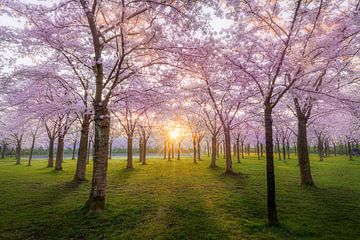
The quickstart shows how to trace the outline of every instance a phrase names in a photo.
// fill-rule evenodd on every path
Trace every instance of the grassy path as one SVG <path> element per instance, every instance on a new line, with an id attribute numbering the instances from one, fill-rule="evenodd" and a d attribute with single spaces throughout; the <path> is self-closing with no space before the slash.
<path id="1" fill-rule="evenodd" d="M 170 162 L 160 159 L 150 159 L 148 165 L 142 166 L 135 161 L 135 170 L 125 170 L 125 160 L 110 160 L 109 167 L 107 202 L 107 211 L 100 215 L 86 213 L 81 207 L 88 197 L 90 182 L 79 185 L 71 181 L 75 167 L 75 161 L 68 160 L 63 164 L 64 172 L 56 173 L 45 167 L 47 162 L 40 160 L 34 161 L 34 165 L 30 167 L 24 165 L 16 166 L 13 160 L 0 160 L 0 239 L 356 239 L 360 234 L 360 159 L 351 162 L 342 157 L 331 157 L 320 163 L 315 156 L 312 162 L 314 180 L 319 188 L 313 189 L 302 189 L 299 185 L 299 175 L 296 160 L 292 159 L 287 163 L 276 161 L 277 199 L 279 215 L 282 224 L 279 228 L 270 229 L 266 227 L 266 201 L 265 162 L 254 158 L 247 158 L 240 164 L 234 163 L 235 171 L 240 172 L 238 176 L 228 177 L 223 175 L 223 160 L 219 160 L 220 168 L 210 169 L 208 160 L 204 160 L 195 165 L 190 159 Z"/>

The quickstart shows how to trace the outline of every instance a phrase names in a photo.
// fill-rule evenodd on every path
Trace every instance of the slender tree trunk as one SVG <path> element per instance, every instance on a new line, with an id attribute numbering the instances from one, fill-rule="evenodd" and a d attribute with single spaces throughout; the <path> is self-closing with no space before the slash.
<path id="1" fill-rule="evenodd" d="M 147 152 L 147 140 L 145 137 L 143 140 L 143 144 L 142 148 L 143 146 L 142 155 L 142 164 L 145 165 L 147 164 L 146 158 Z"/>
<path id="2" fill-rule="evenodd" d="M 1 154 L 1 158 L 4 159 L 5 157 L 6 152 L 7 148 L 7 145 L 4 143 L 3 142 Z"/>
<path id="3" fill-rule="evenodd" d="M 264 115 L 265 119 L 265 129 L 266 151 L 266 162 L 267 184 L 267 201 L 268 219 L 268 223 L 270 226 L 277 225 L 278 221 L 276 204 L 275 175 L 274 171 L 273 148 L 273 135 L 272 110 L 270 107 L 266 106 Z"/>
<path id="4" fill-rule="evenodd" d="M 59 135 L 58 137 L 57 148 L 56 156 L 55 167 L 55 171 L 62 171 L 62 165 L 64 153 L 64 137 L 63 135 Z"/>
<path id="5" fill-rule="evenodd" d="M 278 158 L 281 162 L 282 158 L 281 157 L 280 144 L 278 139 L 276 143 L 277 147 Z"/>
<path id="6" fill-rule="evenodd" d="M 301 183 L 302 186 L 313 186 L 314 184 L 312 177 L 310 164 L 309 157 L 307 138 L 307 120 L 300 116 L 300 112 L 299 114 L 298 121 L 298 133 L 297 138 L 298 160 L 300 169 Z"/>
<path id="7" fill-rule="evenodd" d="M 90 145 L 88 145 L 88 141 L 90 122 L 90 116 L 86 115 L 85 115 L 82 123 L 81 130 L 79 146 L 76 169 L 74 179 L 77 182 L 82 182 L 86 180 L 86 166 L 88 158 L 90 148 Z"/>
<path id="8" fill-rule="evenodd" d="M 256 151 L 258 160 L 260 160 L 260 150 L 259 141 L 257 141 L 256 146 Z"/>
<path id="9" fill-rule="evenodd" d="M 197 161 L 196 158 L 197 160 L 197 153 L 196 142 L 196 138 L 193 137 L 193 160 L 196 165 Z"/>
<path id="10" fill-rule="evenodd" d="M 112 149 L 113 141 L 111 140 L 109 144 L 109 159 L 112 159 Z"/>
<path id="11" fill-rule="evenodd" d="M 218 159 L 220 156 L 220 144 L 217 140 L 216 147 L 216 153 Z"/>
<path id="12" fill-rule="evenodd" d="M 323 144 L 323 142 L 320 135 L 318 138 L 318 152 L 320 159 L 320 161 L 323 161 L 324 155 Z"/>
<path id="13" fill-rule="evenodd" d="M 223 127 L 225 140 L 225 153 L 226 165 L 225 174 L 228 175 L 233 175 L 234 173 L 232 168 L 232 164 L 231 147 L 231 138 L 230 131 L 227 127 Z"/>
<path id="14" fill-rule="evenodd" d="M 75 156 L 77 141 L 77 140 L 76 138 L 73 144 L 72 156 L 72 160 L 75 160 Z"/>
<path id="15" fill-rule="evenodd" d="M 295 157 L 297 154 L 297 147 L 295 143 L 294 145 L 294 151 Z"/>
<path id="16" fill-rule="evenodd" d="M 244 158 L 244 141 L 241 141 L 241 156 L 243 160 Z"/>
<path id="17" fill-rule="evenodd" d="M 171 161 L 171 145 L 170 141 L 168 141 L 167 146 L 168 160 L 169 161 Z"/>
<path id="18" fill-rule="evenodd" d="M 180 160 L 181 150 L 181 143 L 182 142 L 178 141 L 177 152 L 177 160 Z"/>
<path id="19" fill-rule="evenodd" d="M 240 140 L 238 137 L 236 140 L 236 152 L 237 162 L 240 163 Z"/>
<path id="20" fill-rule="evenodd" d="M 52 167 L 50 168 L 54 167 L 54 147 L 55 139 L 53 138 L 49 138 L 49 148 L 48 159 L 48 163 L 47 167 Z"/>
<path id="21" fill-rule="evenodd" d="M 209 142 L 207 139 L 206 143 L 207 147 L 207 155 L 209 158 L 210 154 L 210 149 Z"/>
<path id="22" fill-rule="evenodd" d="M 263 143 L 260 143 L 260 147 L 261 159 L 263 156 Z"/>
<path id="23" fill-rule="evenodd" d="M 198 138 L 197 145 L 197 157 L 198 161 L 201 161 L 201 148 L 200 145 L 201 147 L 200 141 Z"/>
<path id="24" fill-rule="evenodd" d="M 350 141 L 348 141 L 347 146 L 348 146 L 349 160 L 352 161 L 353 159 L 352 149 Z"/>
<path id="25" fill-rule="evenodd" d="M 143 138 L 144 137 L 140 136 L 139 143 L 139 162 L 143 162 L 143 158 L 142 160 L 143 154 Z"/>
<path id="26" fill-rule="evenodd" d="M 16 143 L 16 163 L 18 166 L 21 162 L 21 146 L 22 140 L 17 140 Z"/>
<path id="27" fill-rule="evenodd" d="M 216 156 L 217 158 L 216 154 L 217 150 L 216 152 L 217 146 L 217 138 L 215 134 L 212 135 L 211 144 L 212 151 L 211 154 L 211 162 L 210 167 L 216 167 Z"/>
<path id="28" fill-rule="evenodd" d="M 127 137 L 127 167 L 128 169 L 132 169 L 133 167 L 133 159 L 132 144 L 133 142 L 132 137 L 133 136 L 129 135 Z"/>
<path id="29" fill-rule="evenodd" d="M 247 146 L 249 146 L 247 148 L 248 152 L 248 156 L 250 156 L 251 155 L 250 150 L 250 144 L 249 142 Z"/>
<path id="30" fill-rule="evenodd" d="M 285 162 L 286 160 L 286 147 L 285 140 L 283 137 L 282 142 L 282 146 L 283 158 Z"/>
<path id="31" fill-rule="evenodd" d="M 32 137 L 32 141 L 31 145 L 29 158 L 28 161 L 28 166 L 31 166 L 32 156 L 33 158 L 33 153 L 35 142 L 36 137 L 34 134 Z"/>

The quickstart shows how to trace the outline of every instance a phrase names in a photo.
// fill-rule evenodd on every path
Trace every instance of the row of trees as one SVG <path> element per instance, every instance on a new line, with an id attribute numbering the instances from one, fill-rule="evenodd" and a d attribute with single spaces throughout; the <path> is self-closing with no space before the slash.
<path id="1" fill-rule="evenodd" d="M 22 143 L 26 133 L 32 133 L 32 144 L 43 127 L 48 137 L 50 168 L 54 165 L 54 147 L 56 143 L 55 169 L 61 171 L 65 138 L 76 132 L 80 134 L 75 181 L 84 181 L 89 150 L 89 143 L 93 141 L 93 163 L 92 188 L 86 205 L 91 212 L 104 210 L 109 151 L 119 129 L 127 139 L 128 168 L 132 168 L 132 145 L 135 134 L 139 139 L 140 159 L 146 164 L 146 148 L 151 134 L 164 143 L 164 157 L 174 154 L 175 144 L 179 150 L 185 137 L 192 141 L 195 161 L 200 158 L 200 146 L 208 138 L 212 149 L 218 149 L 223 140 L 227 175 L 234 174 L 232 163 L 232 147 L 238 152 L 250 143 L 255 144 L 260 156 L 264 147 L 266 159 L 268 222 L 271 226 L 278 224 L 275 194 L 274 143 L 278 153 L 288 151 L 295 138 L 302 185 L 313 186 L 309 157 L 309 140 L 317 141 L 320 157 L 333 141 L 339 146 L 345 145 L 351 157 L 352 146 L 359 138 L 359 73 L 357 65 L 359 58 L 359 3 L 355 1 L 246 1 L 176 1 L 170 0 L 140 1 L 100 1 L 94 0 L 58 1 L 54 4 L 25 4 L 20 1 L 3 0 L 0 11 L 20 20 L 25 26 L 1 27 L 1 45 L 7 49 L 0 61 L 5 61 L 1 66 L 1 103 L 2 139 L 15 139 L 19 162 Z M 227 17 L 228 26 L 220 29 L 215 22 Z M 186 129 L 187 135 L 175 136 L 174 128 Z M 216 151 L 211 152 L 211 166 L 216 166 Z M 91 129 L 93 129 L 93 140 L 89 141 Z"/>

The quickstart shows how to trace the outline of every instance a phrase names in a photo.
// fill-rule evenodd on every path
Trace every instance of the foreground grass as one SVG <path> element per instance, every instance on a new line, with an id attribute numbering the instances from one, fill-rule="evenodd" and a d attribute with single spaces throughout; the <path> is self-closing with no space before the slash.
<path id="1" fill-rule="evenodd" d="M 125 170 L 125 160 L 110 160 L 109 167 L 106 213 L 100 214 L 89 214 L 81 208 L 89 195 L 90 181 L 80 185 L 72 182 L 76 161 L 66 160 L 61 173 L 57 173 L 46 167 L 46 161 L 36 159 L 31 167 L 24 165 L 14 165 L 14 160 L 0 160 L 0 239 L 357 239 L 360 235 L 360 158 L 349 162 L 345 156 L 331 157 L 320 163 L 314 155 L 312 162 L 313 175 L 318 188 L 304 189 L 299 186 L 299 171 L 295 157 L 286 163 L 276 160 L 277 205 L 281 226 L 269 229 L 266 225 L 266 190 L 265 161 L 247 157 L 241 164 L 234 163 L 235 171 L 242 173 L 237 176 L 224 176 L 224 160 L 220 159 L 218 168 L 210 170 L 208 160 L 202 161 L 195 165 L 189 160 L 174 160 L 170 162 L 160 159 L 151 159 L 145 167 L 136 162 L 134 170 Z M 89 168 L 87 179 L 91 179 Z"/>

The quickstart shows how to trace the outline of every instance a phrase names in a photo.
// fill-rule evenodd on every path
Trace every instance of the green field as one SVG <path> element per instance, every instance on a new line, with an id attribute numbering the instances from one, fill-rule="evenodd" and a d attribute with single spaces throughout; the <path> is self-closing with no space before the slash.
<path id="1" fill-rule="evenodd" d="M 278 212 L 281 226 L 269 229 L 266 225 L 266 194 L 265 161 L 247 157 L 241 164 L 234 163 L 235 170 L 241 173 L 237 176 L 223 176 L 224 160 L 220 159 L 218 169 L 210 169 L 208 158 L 194 165 L 191 160 L 174 160 L 170 162 L 160 159 L 150 159 L 147 166 L 142 166 L 135 160 L 135 170 L 125 170 L 125 159 L 110 160 L 109 167 L 107 199 L 107 210 L 102 214 L 89 214 L 81 208 L 89 195 L 90 181 L 79 185 L 72 181 L 76 161 L 66 160 L 63 166 L 64 172 L 57 173 L 46 167 L 46 160 L 35 160 L 30 168 L 24 163 L 20 165 L 14 165 L 15 161 L 11 159 L 0 160 L 0 239 L 360 239 L 360 158 L 350 161 L 344 156 L 326 158 L 324 162 L 319 162 L 317 156 L 313 155 L 312 162 L 313 175 L 317 188 L 307 189 L 299 187 L 299 170 L 294 156 L 286 163 L 276 160 L 276 175 Z M 91 180 L 91 168 L 89 164 L 88 177 Z"/>

